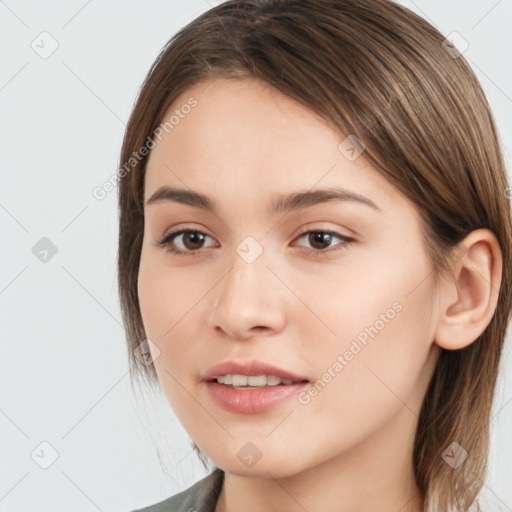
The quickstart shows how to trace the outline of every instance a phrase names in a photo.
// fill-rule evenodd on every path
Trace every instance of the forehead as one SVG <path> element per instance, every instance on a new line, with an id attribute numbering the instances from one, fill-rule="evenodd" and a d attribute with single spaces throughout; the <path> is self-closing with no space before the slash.
<path id="1" fill-rule="evenodd" d="M 368 164 L 363 153 L 353 161 L 349 160 L 340 149 L 340 143 L 344 143 L 346 136 L 334 130 L 317 114 L 263 81 L 251 78 L 236 80 L 218 78 L 195 84 L 177 97 L 162 119 L 164 123 L 172 117 L 174 121 L 151 151 L 146 171 L 145 201 L 162 185 L 200 190 L 209 195 L 225 197 L 236 196 L 256 196 L 267 203 L 270 190 L 283 194 L 293 191 L 336 186 L 351 189 L 363 195 L 372 196 L 378 191 L 380 203 L 394 204 L 397 192 L 385 178 Z M 184 107 L 195 103 L 193 108 Z"/>
<path id="2" fill-rule="evenodd" d="M 284 153 L 291 148 L 302 149 L 301 153 L 305 153 L 314 148 L 336 154 L 340 135 L 330 128 L 320 116 L 262 80 L 251 78 L 232 80 L 224 78 L 217 78 L 212 81 L 196 84 L 177 97 L 164 116 L 164 120 L 177 113 L 180 120 L 174 115 L 174 126 L 162 136 L 166 139 L 163 146 L 172 149 L 194 148 L 213 153 L 219 158 L 229 150 L 229 159 L 242 154 L 253 161 L 270 159 Z M 185 106 L 193 98 L 197 105 L 190 109 Z M 195 151 L 192 155 L 198 159 L 202 153 Z M 180 115 L 181 110 L 189 112 Z M 318 146 L 322 138 L 322 147 Z"/>

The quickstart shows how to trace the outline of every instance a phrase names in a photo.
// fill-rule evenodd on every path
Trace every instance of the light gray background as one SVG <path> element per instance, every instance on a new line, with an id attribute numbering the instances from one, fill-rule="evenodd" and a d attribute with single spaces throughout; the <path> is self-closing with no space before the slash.
<path id="1" fill-rule="evenodd" d="M 0 511 L 126 511 L 159 501 L 191 485 L 206 474 L 190 447 L 190 440 L 162 396 L 156 399 L 144 396 L 137 402 L 129 384 L 127 357 L 116 286 L 117 196 L 114 190 L 102 201 L 93 198 L 92 191 L 116 172 L 123 133 L 139 86 L 161 48 L 178 29 L 218 2 L 202 0 L 155 0 L 151 2 L 82 0 L 41 2 L 0 0 L 0 155 L 1 159 L 0 220 Z M 445 1 L 417 0 L 401 2 L 437 26 L 446 36 L 455 30 L 470 44 L 464 54 L 479 77 L 493 108 L 509 163 L 512 152 L 512 31 L 512 0 Z M 496 510 L 512 510 L 512 368 L 509 338 L 496 401 L 489 477 L 485 490 Z M 31 250 L 45 236 L 57 247 L 57 253 L 43 264 Z M 52 37 L 59 47 L 45 60 L 30 45 L 50 50 Z M 162 471 L 154 445 L 160 446 L 169 473 Z M 45 470 L 39 465 L 52 462 L 52 449 L 59 457 Z M 52 36 L 39 36 L 44 30 Z"/>

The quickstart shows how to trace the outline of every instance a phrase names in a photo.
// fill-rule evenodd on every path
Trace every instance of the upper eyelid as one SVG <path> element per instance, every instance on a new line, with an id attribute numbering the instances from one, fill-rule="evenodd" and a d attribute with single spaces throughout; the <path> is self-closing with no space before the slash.
<path id="1" fill-rule="evenodd" d="M 207 231 L 202 228 L 190 227 L 186 226 L 175 229 L 172 229 L 165 233 L 161 238 L 163 239 L 173 235 L 183 234 L 183 232 L 198 232 L 205 235 L 209 236 L 210 238 L 214 238 L 213 236 L 209 235 Z M 299 231 L 293 236 L 297 237 L 310 232 L 314 232 L 318 231 L 330 233 L 346 238 L 352 238 L 352 235 L 340 233 L 337 232 L 336 229 L 328 228 L 313 228 L 309 227 Z"/>
<path id="2" fill-rule="evenodd" d="M 202 229 L 187 227 L 181 227 L 183 228 L 174 229 L 167 232 L 160 238 L 160 241 L 163 241 L 169 238 L 178 236 L 188 232 L 197 232 L 201 234 L 205 235 L 213 239 L 214 237 L 210 235 L 205 231 Z"/>
<path id="3" fill-rule="evenodd" d="M 158 244 L 166 244 L 174 241 L 174 239 L 188 232 L 197 232 L 210 238 L 215 239 L 206 232 L 200 229 L 185 226 L 168 232 L 160 239 L 158 240 Z M 350 235 L 345 235 L 329 228 L 312 228 L 310 227 L 300 231 L 294 235 L 293 241 L 309 233 L 314 232 L 322 232 L 330 234 L 341 239 L 346 242 L 356 241 L 354 237 Z M 184 251 L 187 252 L 195 252 L 193 251 Z"/>
<path id="4" fill-rule="evenodd" d="M 210 238 L 213 240 L 214 238 L 207 233 L 198 229 L 183 228 L 175 231 L 172 231 L 165 235 L 162 239 L 164 242 L 166 239 L 172 239 L 172 241 L 179 236 L 191 232 L 197 232 Z M 189 252 L 194 252 L 192 251 L 186 251 Z"/>

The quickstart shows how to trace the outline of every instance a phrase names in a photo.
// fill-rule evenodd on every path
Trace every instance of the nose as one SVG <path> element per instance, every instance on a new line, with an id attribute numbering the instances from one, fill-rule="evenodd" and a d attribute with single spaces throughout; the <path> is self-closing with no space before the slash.
<path id="1" fill-rule="evenodd" d="M 259 333 L 266 331 L 270 334 L 282 330 L 286 322 L 286 288 L 282 281 L 276 276 L 276 271 L 267 266 L 268 260 L 261 255 L 256 261 L 249 263 L 235 253 L 231 268 L 212 291 L 216 295 L 207 322 L 208 328 L 213 329 L 219 334 L 237 340 L 246 340 Z"/>

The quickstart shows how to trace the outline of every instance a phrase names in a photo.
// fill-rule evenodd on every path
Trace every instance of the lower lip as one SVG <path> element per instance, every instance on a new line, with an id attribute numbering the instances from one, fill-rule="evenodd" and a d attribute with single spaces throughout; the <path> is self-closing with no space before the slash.
<path id="1" fill-rule="evenodd" d="M 206 384 L 209 391 L 215 402 L 226 410 L 232 412 L 248 414 L 262 413 L 275 407 L 296 394 L 308 384 L 308 382 L 302 382 L 289 385 L 284 385 L 270 386 L 258 389 L 236 389 L 219 383 L 215 381 L 208 381 Z"/>

